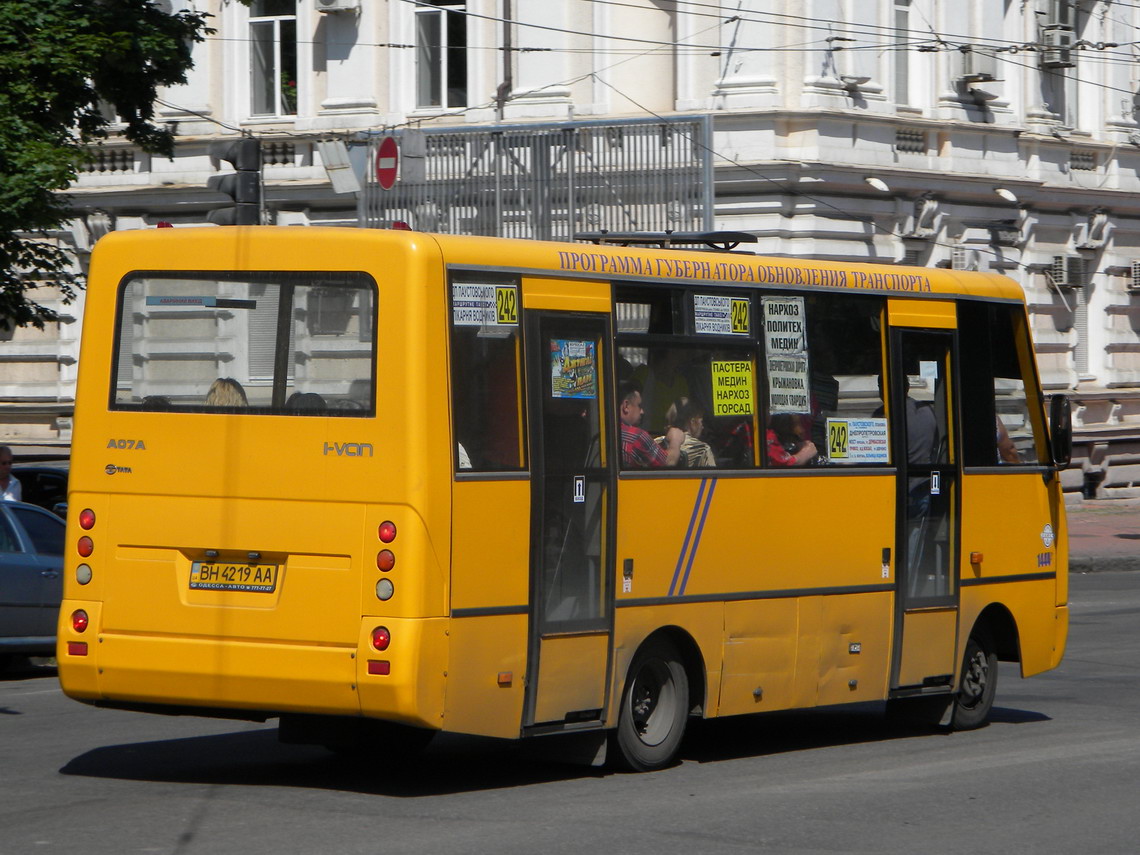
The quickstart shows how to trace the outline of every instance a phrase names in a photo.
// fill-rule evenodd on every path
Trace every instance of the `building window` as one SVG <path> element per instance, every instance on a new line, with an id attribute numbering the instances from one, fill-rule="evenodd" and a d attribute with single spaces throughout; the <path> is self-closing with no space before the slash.
<path id="1" fill-rule="evenodd" d="M 250 10 L 251 81 L 251 116 L 289 116 L 297 113 L 296 0 L 253 0 Z"/>
<path id="2" fill-rule="evenodd" d="M 416 44 L 417 106 L 423 108 L 447 108 L 467 106 L 467 21 L 464 3 L 459 0 L 435 0 L 430 7 L 419 7 L 415 10 Z"/>

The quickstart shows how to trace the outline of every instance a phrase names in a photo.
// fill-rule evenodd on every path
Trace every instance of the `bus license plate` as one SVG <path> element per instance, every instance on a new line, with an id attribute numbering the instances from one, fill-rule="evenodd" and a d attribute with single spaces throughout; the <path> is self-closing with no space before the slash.
<path id="1" fill-rule="evenodd" d="M 229 563 L 193 562 L 189 580 L 189 589 L 202 590 L 252 592 L 272 593 L 276 588 L 278 573 L 278 565 Z"/>

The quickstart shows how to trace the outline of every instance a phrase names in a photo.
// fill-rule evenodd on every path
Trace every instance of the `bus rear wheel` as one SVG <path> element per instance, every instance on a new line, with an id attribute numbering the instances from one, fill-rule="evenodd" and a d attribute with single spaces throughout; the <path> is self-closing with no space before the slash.
<path id="1" fill-rule="evenodd" d="M 964 654 L 960 684 L 955 697 L 950 726 L 952 730 L 966 730 L 979 728 L 986 723 L 991 712 L 996 692 L 998 669 L 997 654 L 993 643 L 985 633 L 975 632 L 969 637 Z"/>
<path id="2" fill-rule="evenodd" d="M 670 765 L 677 755 L 687 722 L 689 693 L 687 675 L 674 645 L 665 639 L 656 639 L 645 643 L 635 656 L 630 668 L 622 697 L 614 740 L 617 750 L 617 762 L 631 771 L 652 771 Z"/>

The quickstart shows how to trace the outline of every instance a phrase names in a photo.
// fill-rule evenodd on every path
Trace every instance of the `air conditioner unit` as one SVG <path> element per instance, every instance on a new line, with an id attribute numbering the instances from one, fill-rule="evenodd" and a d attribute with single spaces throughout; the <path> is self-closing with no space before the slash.
<path id="1" fill-rule="evenodd" d="M 1074 289 L 1084 287 L 1086 278 L 1086 260 L 1080 256 L 1054 256 L 1052 264 L 1047 274 L 1052 285 L 1057 288 Z"/>
<path id="2" fill-rule="evenodd" d="M 978 269 L 979 265 L 979 254 L 977 250 L 963 245 L 954 245 L 952 248 L 951 265 L 952 270 L 965 271 L 973 271 Z"/>
<path id="3" fill-rule="evenodd" d="M 1131 264 L 1131 276 L 1126 282 L 1126 290 L 1130 293 L 1136 294 L 1140 292 L 1140 260 L 1133 260 Z"/>
<path id="4" fill-rule="evenodd" d="M 1073 67 L 1077 64 L 1073 59 L 1073 49 L 1075 41 L 1075 34 L 1072 29 L 1060 27 L 1042 29 L 1042 66 L 1046 68 L 1064 68 Z"/>
<path id="5" fill-rule="evenodd" d="M 963 81 L 973 83 L 995 81 L 997 77 L 997 61 L 994 53 L 971 48 L 960 52 L 960 70 L 958 77 Z"/>
<path id="6" fill-rule="evenodd" d="M 355 11 L 359 9 L 359 0 L 315 0 L 316 8 L 318 12 L 327 13 L 338 13 L 342 12 Z"/>

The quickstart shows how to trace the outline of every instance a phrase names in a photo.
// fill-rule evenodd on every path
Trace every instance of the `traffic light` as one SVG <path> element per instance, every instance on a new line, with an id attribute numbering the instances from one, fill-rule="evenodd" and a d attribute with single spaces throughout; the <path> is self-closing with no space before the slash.
<path id="1" fill-rule="evenodd" d="M 252 137 L 244 137 L 237 140 L 211 143 L 209 149 L 210 156 L 232 163 L 236 172 L 212 176 L 208 180 L 208 188 L 230 197 L 233 201 L 233 205 L 212 210 L 207 216 L 207 221 L 220 225 L 258 225 L 261 221 L 261 141 Z"/>

